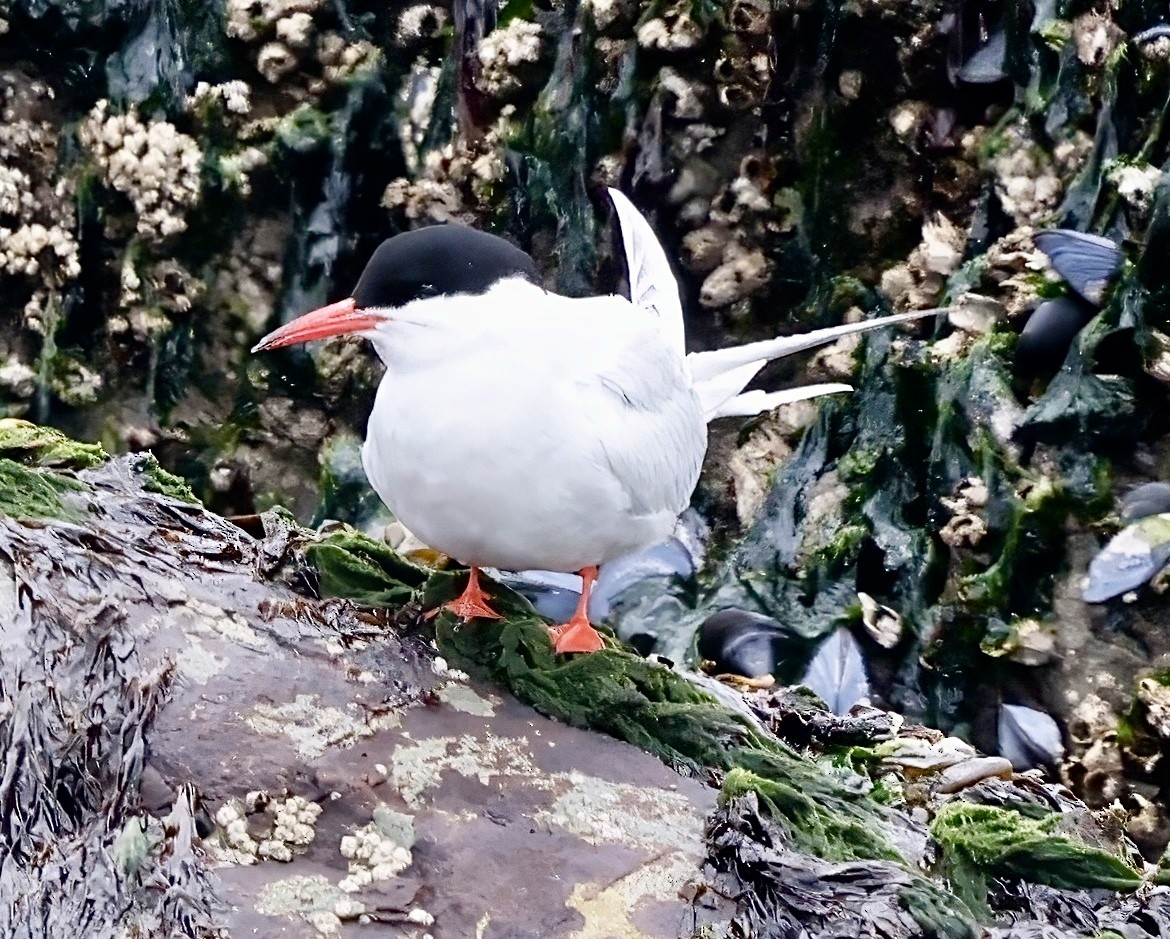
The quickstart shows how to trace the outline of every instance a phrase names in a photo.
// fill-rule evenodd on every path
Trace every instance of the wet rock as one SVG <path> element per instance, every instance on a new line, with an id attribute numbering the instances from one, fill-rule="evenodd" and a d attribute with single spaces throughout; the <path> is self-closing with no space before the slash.
<path id="1" fill-rule="evenodd" d="M 89 469 L 54 470 L 36 466 L 37 458 L 86 462 L 86 451 L 25 426 L 9 427 L 10 439 L 24 445 L 26 479 L 76 479 L 58 498 L 74 519 L 0 520 L 0 553 L 8 578 L 2 664 L 9 707 L 0 714 L 8 771 L 30 812 L 0 829 L 11 862 L 0 871 L 0 890 L 20 896 L 0 924 L 27 923 L 26 901 L 52 920 L 82 901 L 101 928 L 159 921 L 210 934 L 214 927 L 268 933 L 300 927 L 342 933 L 376 922 L 467 932 L 480 926 L 567 936 L 589 927 L 616 934 L 676 935 L 680 911 L 711 927 L 734 920 L 803 923 L 821 930 L 856 912 L 851 885 L 863 882 L 906 936 L 944 921 L 961 936 L 975 928 L 970 910 L 919 871 L 927 846 L 925 817 L 872 798 L 878 787 L 925 803 L 949 862 L 1008 883 L 1132 889 L 1125 856 L 1073 800 L 1037 783 L 989 789 L 1006 761 L 983 760 L 968 746 L 869 707 L 831 716 L 806 695 L 759 695 L 728 709 L 672 668 L 613 649 L 567 660 L 552 653 L 545 625 L 522 600 L 498 587 L 503 626 L 473 629 L 442 613 L 435 621 L 436 655 L 417 614 L 457 590 L 454 575 L 417 568 L 374 540 L 344 528 L 314 535 L 269 512 L 259 539 L 190 503 L 150 491 L 136 460 L 91 453 Z M 772 727 L 807 746 L 872 745 L 874 777 L 844 765 L 829 768 L 790 749 Z M 23 823 L 45 812 L 91 847 L 63 855 L 30 850 L 48 834 Z M 110 858 L 141 872 L 144 886 L 123 888 L 113 906 L 104 903 Z M 68 810 L 36 768 L 61 764 L 79 781 Z M 690 779 L 627 744 L 536 715 L 501 686 L 558 718 L 641 743 Z M 175 800 L 166 819 L 139 813 L 133 797 L 149 765 L 151 804 Z M 784 885 L 801 870 L 827 906 L 810 913 Z M 53 760 L 21 761 L 13 733 Z M 80 874 L 77 891 L 61 890 L 61 862 Z M 485 871 L 482 858 L 493 851 L 510 859 Z M 360 602 L 311 598 L 307 594 L 348 594 Z M 940 803 L 961 785 L 963 807 Z M 209 822 L 199 846 L 196 804 Z M 704 779 L 722 780 L 720 807 Z M 925 905 L 895 903 L 909 894 L 930 899 Z M 206 848 L 215 847 L 221 867 L 209 868 Z M 718 895 L 735 882 L 760 887 Z"/>
<path id="2" fill-rule="evenodd" d="M 586 921 L 609 931 L 627 930 L 632 916 L 644 935 L 674 935 L 678 890 L 700 873 L 703 819 L 714 794 L 627 745 L 551 722 L 447 667 L 420 636 L 396 629 L 393 616 L 338 601 L 312 601 L 265 580 L 279 569 L 294 581 L 314 577 L 301 559 L 306 533 L 296 531 L 280 551 L 197 507 L 147 491 L 131 457 L 81 470 L 66 499 L 78 521 L 28 524 L 0 517 L 0 604 L 5 604 L 3 683 L 8 707 L 0 716 L 9 779 L 30 815 L 71 834 L 60 851 L 34 857 L 33 847 L 54 836 L 43 824 L 11 819 L 0 831 L 8 862 L 0 876 L 0 891 L 15 900 L 0 915 L 5 935 L 32 936 L 32 922 L 63 923 L 81 901 L 96 935 L 131 927 L 205 936 L 220 928 L 266 935 L 303 926 L 345 931 L 363 922 L 432 923 L 462 935 L 489 921 L 496 929 L 540 929 L 542 935 L 567 935 Z M 180 793 L 165 819 L 140 815 L 134 795 L 147 766 L 163 792 Z M 532 885 L 532 871 L 514 860 L 535 850 L 532 831 L 540 830 L 538 889 L 522 907 L 498 901 Z M 220 866 L 213 870 L 195 832 L 194 804 L 210 813 Z M 51 462 L 67 459 L 62 438 L 44 433 L 25 448 Z M 132 854 L 143 885 L 118 888 L 115 868 Z M 74 781 L 67 807 L 41 765 L 53 765 Z M 504 880 L 485 879 L 482 860 L 487 843 L 513 858 L 491 868 Z M 49 763 L 19 760 L 18 738 Z M 446 891 L 451 882 L 476 885 L 472 893 Z M 137 825 L 147 835 L 140 848 L 130 846 Z M 589 757 L 591 741 L 616 751 Z"/>

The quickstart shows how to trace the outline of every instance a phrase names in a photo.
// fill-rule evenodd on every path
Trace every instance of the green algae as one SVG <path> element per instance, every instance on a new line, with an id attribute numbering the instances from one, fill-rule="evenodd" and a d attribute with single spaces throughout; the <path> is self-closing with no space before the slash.
<path id="1" fill-rule="evenodd" d="M 400 605 L 410 601 L 426 579 L 426 572 L 405 560 L 384 543 L 348 529 L 329 535 L 305 548 L 305 559 L 317 570 L 322 595 L 344 597 L 369 606 Z"/>
<path id="2" fill-rule="evenodd" d="M 77 443 L 58 431 L 17 419 L 2 419 L 0 423 L 0 513 L 14 518 L 56 518 L 77 520 L 79 513 L 62 502 L 62 495 L 87 491 L 88 487 L 76 479 L 50 471 L 54 469 L 86 469 L 104 462 L 109 457 L 100 445 Z"/>
<path id="3" fill-rule="evenodd" d="M 9 418 L 0 420 L 0 454 L 23 464 L 40 468 L 84 469 L 96 466 L 106 461 L 110 457 L 99 444 L 86 444 L 72 440 L 59 431 L 18 419 Z"/>
<path id="4" fill-rule="evenodd" d="M 18 518 L 58 518 L 76 520 L 81 517 L 76 510 L 64 504 L 61 498 L 66 493 L 89 492 L 89 487 L 78 479 L 51 471 L 91 469 L 106 462 L 110 457 L 101 445 L 78 442 L 52 428 L 17 419 L 2 419 L 0 423 L 0 513 Z M 201 504 L 185 480 L 165 470 L 150 452 L 136 456 L 135 469 L 140 475 L 144 489 L 197 505 Z"/>
<path id="5" fill-rule="evenodd" d="M 0 458 L 0 514 L 14 518 L 55 518 L 75 520 L 79 517 L 77 511 L 66 506 L 62 501 L 62 495 L 87 491 L 88 487 L 74 479 L 51 472 L 40 472 L 8 458 Z"/>
<path id="6" fill-rule="evenodd" d="M 1006 876 L 1065 889 L 1100 888 L 1128 892 L 1143 884 L 1143 877 L 1118 856 L 1056 831 L 1062 817 L 1054 812 L 1034 819 L 1011 809 L 994 806 L 956 802 L 943 807 L 936 815 L 931 825 L 931 833 L 943 851 L 942 867 L 949 877 L 956 893 L 971 907 L 986 910 L 988 889 L 994 876 Z"/>
<path id="7" fill-rule="evenodd" d="M 164 469 L 152 453 L 143 453 L 138 459 L 136 467 L 143 477 L 143 487 L 147 490 L 196 505 L 203 505 L 185 479 Z"/>
<path id="8" fill-rule="evenodd" d="M 846 861 L 883 859 L 899 862 L 903 859 L 873 825 L 876 805 L 866 796 L 856 796 L 852 801 L 839 795 L 828 805 L 818 798 L 825 785 L 825 771 L 808 761 L 793 761 L 764 751 L 740 750 L 736 755 L 738 764 L 728 771 L 723 783 L 721 799 L 729 799 L 753 791 L 770 818 L 779 823 L 791 844 L 825 860 Z"/>

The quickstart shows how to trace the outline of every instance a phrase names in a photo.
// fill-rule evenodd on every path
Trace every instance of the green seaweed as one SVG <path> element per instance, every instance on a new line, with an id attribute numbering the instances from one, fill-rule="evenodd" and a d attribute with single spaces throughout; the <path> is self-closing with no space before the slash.
<path id="1" fill-rule="evenodd" d="M 900 891 L 900 899 L 906 908 L 922 928 L 922 935 L 934 939 L 975 939 L 984 935 L 984 931 L 976 926 L 974 913 L 952 894 L 948 893 L 939 885 L 924 877 L 917 877 Z"/>
<path id="2" fill-rule="evenodd" d="M 843 789 L 829 804 L 820 799 L 827 781 L 825 771 L 810 761 L 801 760 L 793 754 L 782 756 L 762 750 L 742 749 L 736 755 L 737 765 L 727 772 L 720 797 L 725 800 L 753 791 L 768 815 L 782 827 L 791 844 L 826 860 L 839 861 L 882 859 L 901 862 L 902 858 L 874 826 L 875 804 L 867 797 L 845 798 Z"/>
<path id="3" fill-rule="evenodd" d="M 64 505 L 60 497 L 66 493 L 87 491 L 87 486 L 73 479 L 51 472 L 41 472 L 10 459 L 0 457 L 0 514 L 14 518 L 57 518 L 74 520 L 79 517 L 78 512 Z"/>
<path id="4" fill-rule="evenodd" d="M 426 572 L 404 560 L 384 543 L 351 530 L 330 534 L 305 548 L 305 559 L 317 570 L 322 593 L 326 596 L 344 597 L 369 606 L 400 605 L 412 600 L 416 589 L 426 580 Z"/>
<path id="5" fill-rule="evenodd" d="M 138 457 L 136 469 L 143 475 L 143 489 L 196 505 L 203 505 L 185 479 L 164 469 L 152 453 L 147 452 Z"/>
<path id="6" fill-rule="evenodd" d="M 79 513 L 60 502 L 63 493 L 88 491 L 88 486 L 72 477 L 40 470 L 79 470 L 95 468 L 110 458 L 101 445 L 78 442 L 52 428 L 17 419 L 2 419 L 0 425 L 0 513 L 16 517 L 49 517 L 77 519 Z M 141 476 L 144 489 L 197 505 L 201 504 L 185 480 L 165 470 L 150 452 L 137 455 L 134 468 Z"/>
<path id="7" fill-rule="evenodd" d="M 0 420 L 0 454 L 29 466 L 45 468 L 84 469 L 96 466 L 106 461 L 109 456 L 100 444 L 86 444 L 72 440 L 59 431 L 18 419 L 9 418 Z"/>
<path id="8" fill-rule="evenodd" d="M 949 877 L 956 893 L 972 908 L 987 910 L 987 893 L 993 877 L 1005 876 L 1061 888 L 1103 888 L 1127 892 L 1136 889 L 1144 880 L 1139 873 L 1114 854 L 1091 846 L 1069 835 L 1055 832 L 1062 818 L 1056 812 L 1040 818 L 1029 818 L 1009 808 L 957 802 L 945 806 L 935 815 L 930 832 L 943 850 L 942 866 Z"/>

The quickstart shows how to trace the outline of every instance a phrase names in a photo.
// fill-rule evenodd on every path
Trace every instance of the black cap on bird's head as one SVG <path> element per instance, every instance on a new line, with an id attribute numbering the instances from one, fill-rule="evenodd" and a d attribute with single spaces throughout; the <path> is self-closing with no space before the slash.
<path id="1" fill-rule="evenodd" d="M 444 224 L 403 233 L 384 240 L 367 262 L 351 297 L 304 315 L 264 337 L 251 351 L 272 349 L 330 336 L 373 329 L 387 317 L 385 311 L 399 308 L 415 300 L 444 296 L 482 294 L 504 278 L 520 277 L 536 284 L 540 279 L 533 258 L 502 238 L 458 224 Z"/>
<path id="2" fill-rule="evenodd" d="M 531 257 L 502 238 L 461 225 L 445 224 L 404 233 L 383 241 L 371 257 L 352 294 L 358 308 L 396 308 L 415 300 L 435 296 L 483 293 L 503 278 L 519 276 L 535 283 L 540 279 Z"/>

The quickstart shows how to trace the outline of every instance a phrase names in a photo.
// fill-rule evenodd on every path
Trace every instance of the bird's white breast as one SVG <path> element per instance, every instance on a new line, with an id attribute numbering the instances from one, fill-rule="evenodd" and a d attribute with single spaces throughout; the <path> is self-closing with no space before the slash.
<path id="1" fill-rule="evenodd" d="M 612 559 L 666 537 L 690 497 L 705 448 L 705 425 L 684 364 L 641 313 L 619 297 L 568 300 L 513 280 L 478 298 L 445 298 L 412 305 L 377 338 L 378 349 L 387 366 L 370 419 L 363 460 L 372 486 L 400 520 L 426 543 L 464 563 L 512 569 L 575 570 Z"/>

